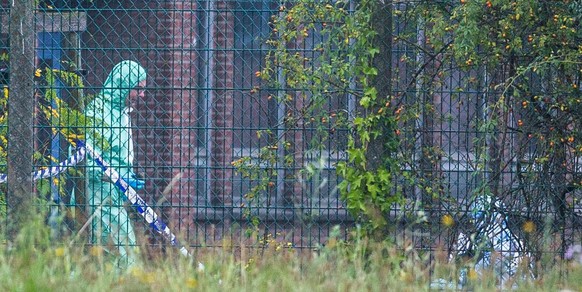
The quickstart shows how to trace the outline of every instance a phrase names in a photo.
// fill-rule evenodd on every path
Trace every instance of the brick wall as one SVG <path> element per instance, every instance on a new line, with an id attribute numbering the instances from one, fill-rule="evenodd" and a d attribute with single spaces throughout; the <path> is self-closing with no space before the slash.
<path id="1" fill-rule="evenodd" d="M 241 186 L 233 193 L 233 167 L 234 127 L 244 125 L 235 125 L 235 112 L 245 114 L 242 104 L 247 104 L 247 124 L 252 128 L 261 123 L 261 128 L 277 121 L 263 122 L 275 116 L 264 117 L 256 109 L 256 101 L 242 99 L 246 97 L 234 94 L 235 1 L 214 1 L 211 43 L 202 43 L 207 28 L 203 26 L 209 8 L 197 7 L 197 1 L 115 1 L 95 0 L 87 11 L 87 31 L 82 34 L 82 67 L 88 69 L 86 94 L 94 94 L 98 92 L 111 69 L 117 62 L 126 59 L 136 60 L 148 70 L 148 87 L 145 100 L 140 100 L 133 114 L 136 155 L 136 171 L 146 179 L 146 188 L 139 194 L 159 212 L 175 232 L 183 235 L 191 242 L 197 240 L 193 233 L 202 228 L 206 231 L 211 222 L 206 220 L 210 217 L 228 229 L 229 220 L 238 218 L 229 207 L 238 202 L 233 196 L 243 196 Z M 295 176 L 303 164 L 302 151 L 305 138 L 299 118 L 299 123 L 286 126 L 293 130 L 287 132 L 284 139 L 292 144 L 284 154 L 294 154 L 297 163 L 283 174 L 285 180 L 277 188 L 282 196 L 276 204 L 290 205 L 301 201 L 302 189 Z M 287 106 L 291 115 L 296 115 L 303 106 L 303 99 L 297 98 Z M 250 139 L 236 147 L 257 147 L 261 144 Z M 161 194 L 174 179 L 174 183 L 166 194 Z M 211 57 L 208 64 L 204 58 L 208 49 Z M 208 76 L 204 76 L 204 68 L 210 69 Z M 209 125 L 205 114 L 211 115 Z M 248 129 L 251 137 L 256 131 Z M 242 98 L 235 103 L 234 96 Z M 211 80 L 211 84 L 205 84 L 204 80 Z M 200 221 L 195 226 L 195 218 Z M 240 184 L 248 183 L 245 179 Z"/>
<path id="2" fill-rule="evenodd" d="M 134 131 L 136 158 L 136 171 L 146 178 L 146 189 L 139 194 L 150 204 L 163 206 L 159 211 L 175 232 L 187 233 L 192 223 L 194 201 L 196 194 L 193 184 L 197 179 L 188 167 L 196 158 L 196 136 L 192 128 L 197 118 L 195 109 L 197 100 L 196 85 L 196 56 L 194 48 L 194 41 L 196 29 L 195 8 L 192 1 L 168 1 L 161 3 L 148 3 L 148 1 L 123 2 L 95 1 L 94 6 L 95 10 L 89 10 L 88 31 L 83 36 L 83 63 L 89 70 L 87 81 L 89 94 L 98 92 L 111 68 L 118 62 L 124 59 L 132 59 L 137 61 L 148 70 L 148 85 L 144 100 L 140 100 L 132 117 L 137 131 Z M 169 192 L 163 195 L 163 191 L 178 173 L 183 177 Z"/>
<path id="3" fill-rule="evenodd" d="M 212 139 L 210 165 L 211 169 L 211 201 L 213 205 L 232 205 L 232 173 L 231 166 L 233 151 L 232 152 L 233 140 L 233 112 L 234 108 L 233 95 L 233 63 L 234 33 L 233 29 L 234 21 L 234 15 L 232 12 L 232 1 L 220 1 L 216 3 L 217 11 L 215 21 L 216 25 L 213 31 L 216 49 L 213 62 L 215 78 L 214 87 L 218 90 L 215 90 L 214 101 L 212 105 L 212 124 L 213 132 Z"/>
<path id="4" fill-rule="evenodd" d="M 164 75 L 169 81 L 170 88 L 168 94 L 171 100 L 165 109 L 170 114 L 170 139 L 166 142 L 169 146 L 171 173 L 171 178 L 176 179 L 169 197 L 170 207 L 163 210 L 171 215 L 171 227 L 187 236 L 192 229 L 195 206 L 198 202 L 196 183 L 200 178 L 194 168 L 189 166 L 197 165 L 199 152 L 197 154 L 198 139 L 195 128 L 198 119 L 204 117 L 199 117 L 196 109 L 198 105 L 198 94 L 195 88 L 199 87 L 197 76 L 198 72 L 197 63 L 196 45 L 197 41 L 196 5 L 193 1 L 170 1 L 165 5 L 169 12 L 165 20 L 168 24 L 169 30 L 167 34 L 161 34 L 164 46 L 168 48 L 170 52 L 164 62 L 169 70 Z"/>
<path id="5" fill-rule="evenodd" d="M 205 96 L 200 94 L 205 76 L 200 77 L 205 65 L 200 62 L 201 51 L 196 47 L 202 40 L 199 34 L 196 1 L 167 1 L 160 4 L 148 4 L 146 0 L 113 5 L 104 1 L 96 1 L 94 10 L 89 13 L 89 28 L 83 39 L 84 43 L 83 61 L 90 70 L 88 78 L 89 92 L 97 92 L 113 65 L 123 59 L 135 59 L 147 68 L 149 77 L 146 97 L 137 107 L 133 117 L 139 130 L 135 133 L 138 168 L 147 179 L 146 191 L 141 194 L 149 203 L 163 201 L 165 207 L 161 210 L 175 231 L 188 235 L 193 229 L 193 219 L 198 206 L 205 206 L 209 203 L 215 206 L 231 205 L 232 201 L 232 170 L 231 166 L 233 139 L 233 44 L 234 40 L 232 2 L 216 2 L 215 24 L 212 34 L 213 43 L 204 46 L 214 48 L 209 66 L 213 81 L 210 100 L 204 100 Z M 211 124 L 206 126 L 204 115 L 199 114 L 205 106 L 210 109 Z M 207 127 L 211 129 L 210 141 L 205 141 L 206 137 L 196 127 Z M 163 197 L 162 192 L 173 179 L 177 178 L 170 191 Z"/>
<path id="6" fill-rule="evenodd" d="M 131 59 L 139 62 L 148 72 L 148 87 L 145 99 L 138 102 L 136 109 L 132 114 L 134 125 L 138 131 L 134 131 L 136 154 L 136 171 L 148 179 L 146 187 L 148 191 L 140 193 L 148 202 L 155 202 L 158 198 L 156 194 L 165 187 L 168 179 L 171 175 L 170 162 L 171 152 L 168 143 L 170 135 L 169 126 L 171 125 L 170 116 L 167 109 L 172 107 L 171 88 L 172 81 L 168 76 L 172 69 L 168 65 L 169 54 L 168 50 L 159 50 L 165 46 L 164 40 L 158 36 L 168 36 L 170 31 L 167 12 L 149 9 L 146 1 L 139 1 L 123 3 L 104 1 L 95 1 L 92 9 L 88 11 L 88 31 L 82 35 L 82 66 L 89 70 L 86 78 L 87 94 L 94 94 L 98 92 L 111 69 L 118 62 L 125 59 Z"/>

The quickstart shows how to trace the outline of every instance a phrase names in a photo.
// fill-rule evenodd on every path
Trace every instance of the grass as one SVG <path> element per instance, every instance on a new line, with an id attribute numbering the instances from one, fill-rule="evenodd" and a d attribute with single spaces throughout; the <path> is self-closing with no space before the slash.
<path id="1" fill-rule="evenodd" d="M 272 240 L 265 245 L 236 247 L 232 244 L 224 244 L 222 248 L 201 247 L 195 250 L 196 256 L 189 258 L 170 252 L 166 256 L 145 261 L 125 270 L 118 269 L 113 264 L 114 259 L 99 247 L 68 245 L 50 239 L 50 233 L 47 227 L 42 222 L 31 224 L 23 230 L 14 242 L 5 246 L 0 253 L 0 289 L 7 291 L 430 291 L 430 282 L 437 278 L 451 280 L 456 279 L 459 272 L 457 267 L 446 262 L 446 254 L 437 254 L 432 261 L 412 248 L 397 247 L 390 244 L 370 243 L 364 237 L 349 243 L 332 238 L 325 247 L 315 250 L 302 251 L 290 247 L 285 243 Z M 555 291 L 562 290 L 582 291 L 582 265 L 573 263 L 565 263 L 561 265 L 541 265 L 546 271 L 535 279 L 520 279 L 516 284 L 516 291 Z M 498 289 L 491 273 L 470 274 L 470 283 L 464 288 L 474 291 L 494 291 Z M 205 270 L 198 270 L 197 261 L 204 262 Z"/>

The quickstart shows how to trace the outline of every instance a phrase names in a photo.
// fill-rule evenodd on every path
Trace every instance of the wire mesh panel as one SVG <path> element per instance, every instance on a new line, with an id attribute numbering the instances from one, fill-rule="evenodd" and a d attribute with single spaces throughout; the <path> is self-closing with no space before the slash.
<path id="1" fill-rule="evenodd" d="M 324 243 L 335 225 L 341 225 L 345 235 L 358 219 L 349 215 L 338 190 L 337 162 L 349 160 L 346 151 L 352 128 L 336 121 L 343 116 L 350 123 L 359 107 L 354 96 L 360 85 L 351 80 L 342 80 L 349 90 L 329 93 L 326 99 L 316 99 L 313 88 L 296 88 L 284 82 L 286 71 L 280 66 L 274 74 L 278 87 L 260 78 L 266 63 L 272 60 L 270 41 L 285 38 L 275 30 L 274 20 L 294 4 L 271 1 L 93 1 L 41 1 L 35 11 L 35 50 L 37 114 L 34 125 L 35 169 L 54 166 L 74 155 L 78 138 L 90 143 L 187 246 L 220 245 L 226 240 L 253 243 L 257 237 L 273 236 L 299 248 L 311 248 Z M 391 57 L 391 92 L 397 113 L 404 113 L 397 130 L 401 140 L 395 157 L 402 158 L 402 169 L 413 183 L 403 183 L 404 203 L 390 211 L 389 220 L 396 223 L 389 236 L 425 249 L 457 249 L 459 234 L 476 232 L 476 197 L 492 197 L 494 214 L 502 214 L 508 228 L 532 252 L 562 252 L 579 238 L 578 173 L 577 155 L 569 147 L 578 136 L 573 119 L 557 115 L 550 108 L 552 96 L 580 95 L 579 90 L 568 91 L 554 84 L 572 77 L 561 75 L 560 67 L 550 67 L 544 74 L 531 70 L 515 78 L 520 58 L 494 69 L 483 65 L 459 64 L 448 52 L 451 39 L 431 39 L 429 32 L 435 25 L 421 12 L 427 1 L 405 1 L 392 4 Z M 38 182 L 35 189 L 53 203 L 49 220 L 57 232 L 82 235 L 86 242 L 159 247 L 169 242 L 153 232 L 135 208 L 124 203 L 123 194 L 90 156 L 71 170 Z M 299 40 L 287 45 L 286 49 L 301 58 L 303 67 L 313 70 L 326 66 L 321 45 L 329 37 L 317 32 L 329 23 L 318 23 Z M 5 0 L 0 11 L 0 85 L 8 87 L 8 66 L 9 36 L 6 26 L 10 7 Z M 563 150 L 551 152 L 544 136 L 531 134 L 536 125 L 548 126 L 547 134 L 561 128 L 564 133 Z M 532 240 L 543 228 L 556 240 L 545 246 Z M 0 172 L 6 172 L 6 156 L 0 156 Z M 318 112 L 305 114 L 316 103 L 320 103 Z M 520 83 L 522 87 L 508 89 L 507 82 Z M 501 95 L 509 101 L 501 107 L 498 102 Z M 534 98 L 523 99 L 518 91 Z M 1 103 L 0 118 L 6 111 Z"/>

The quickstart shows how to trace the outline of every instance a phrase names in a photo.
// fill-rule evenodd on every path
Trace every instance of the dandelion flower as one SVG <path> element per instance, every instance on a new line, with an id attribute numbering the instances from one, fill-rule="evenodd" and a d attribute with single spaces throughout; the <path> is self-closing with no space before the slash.
<path id="1" fill-rule="evenodd" d="M 155 282 L 155 274 L 152 272 L 148 272 L 150 273 L 143 273 L 141 277 L 139 279 L 140 282 L 147 284 L 151 284 Z"/>
<path id="2" fill-rule="evenodd" d="M 467 277 L 468 279 L 473 281 L 477 280 L 479 276 L 477 272 L 474 268 L 473 268 L 469 269 L 469 270 L 467 274 Z"/>
<path id="3" fill-rule="evenodd" d="M 189 288 L 196 288 L 197 284 L 198 284 L 196 279 L 192 278 L 188 278 L 186 281 L 186 287 Z"/>
<path id="4" fill-rule="evenodd" d="M 446 227 L 450 227 L 454 225 L 454 218 L 449 214 L 445 214 L 441 219 L 441 223 Z"/>
<path id="5" fill-rule="evenodd" d="M 141 269 L 136 267 L 132 267 L 129 271 L 131 275 L 135 278 L 140 278 L 144 276 L 145 272 Z"/>
<path id="6" fill-rule="evenodd" d="M 96 257 L 101 256 L 103 252 L 103 248 L 99 246 L 92 246 L 90 249 L 90 253 L 91 255 Z"/>
<path id="7" fill-rule="evenodd" d="M 65 254 L 65 248 L 63 247 L 59 247 L 54 250 L 56 258 L 57 257 L 63 257 Z"/>
<path id="8" fill-rule="evenodd" d="M 328 241 L 326 246 L 329 248 L 334 248 L 337 244 L 337 240 L 334 238 L 330 238 Z"/>
<path id="9" fill-rule="evenodd" d="M 530 220 L 529 220 L 525 222 L 522 227 L 524 232 L 527 233 L 531 233 L 535 231 L 536 230 L 536 226 L 535 223 Z"/>

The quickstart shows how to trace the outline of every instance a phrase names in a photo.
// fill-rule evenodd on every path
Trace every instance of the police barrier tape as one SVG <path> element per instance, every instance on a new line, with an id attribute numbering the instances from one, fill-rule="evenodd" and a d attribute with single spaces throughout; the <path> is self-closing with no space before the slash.
<path id="1" fill-rule="evenodd" d="M 460 233 L 456 243 L 457 257 L 465 254 L 480 253 L 474 268 L 479 272 L 493 266 L 497 273 L 497 277 L 504 283 L 516 274 L 517 268 L 527 254 L 523 252 L 524 248 L 523 243 L 511 231 L 507 225 L 506 218 L 496 210 L 503 209 L 502 203 L 498 201 L 492 202 L 491 198 L 487 196 L 476 199 L 474 207 L 474 220 L 476 232 L 470 236 Z M 119 174 L 115 169 L 111 168 L 93 148 L 82 141 L 77 141 L 77 152 L 65 161 L 55 166 L 32 173 L 32 179 L 36 180 L 55 176 L 63 172 L 69 167 L 73 167 L 83 160 L 87 153 L 97 163 L 109 178 L 122 192 L 138 212 L 154 230 L 169 240 L 171 245 L 178 247 L 182 255 L 189 255 L 187 249 L 177 241 L 176 237 L 169 228 L 136 192 Z M 460 284 L 466 283 L 466 274 L 462 274 L 459 280 Z M 0 183 L 6 182 L 7 174 L 0 174 Z M 492 259 L 492 252 L 499 253 L 496 257 Z"/>
<path id="2" fill-rule="evenodd" d="M 36 180 L 52 177 L 64 172 L 67 168 L 72 167 L 83 161 L 85 157 L 86 151 L 84 147 L 78 147 L 77 152 L 66 160 L 62 162 L 55 166 L 49 167 L 45 169 L 40 170 L 33 173 L 32 176 L 33 181 Z M 0 174 L 0 184 L 7 182 L 7 174 Z"/>
<path id="3" fill-rule="evenodd" d="M 77 145 L 85 148 L 87 153 L 101 168 L 104 173 L 121 191 L 125 197 L 134 207 L 138 212 L 154 230 L 163 236 L 169 241 L 171 245 L 179 248 L 181 254 L 188 256 L 189 254 L 188 250 L 182 245 L 178 241 L 176 237 L 169 228 L 154 211 L 137 193 L 119 174 L 115 169 L 109 167 L 108 163 L 106 163 L 98 153 L 97 154 L 90 145 L 86 145 L 83 141 L 76 141 Z"/>
<path id="4" fill-rule="evenodd" d="M 75 166 L 84 159 L 86 154 L 90 156 L 114 184 L 120 189 L 124 196 L 124 199 L 128 200 L 138 212 L 154 230 L 166 238 L 172 246 L 179 248 L 181 254 L 188 256 L 190 255 L 187 249 L 179 243 L 176 237 L 167 226 L 154 211 L 137 193 L 119 174 L 116 170 L 110 167 L 102 158 L 90 145 L 86 145 L 83 141 L 77 140 L 77 152 L 67 160 L 62 162 L 55 166 L 40 170 L 32 174 L 32 179 L 35 180 L 52 177 L 64 172 L 67 168 Z M 7 174 L 0 174 L 0 183 L 7 182 Z M 199 269 L 201 264 L 199 262 Z"/>

